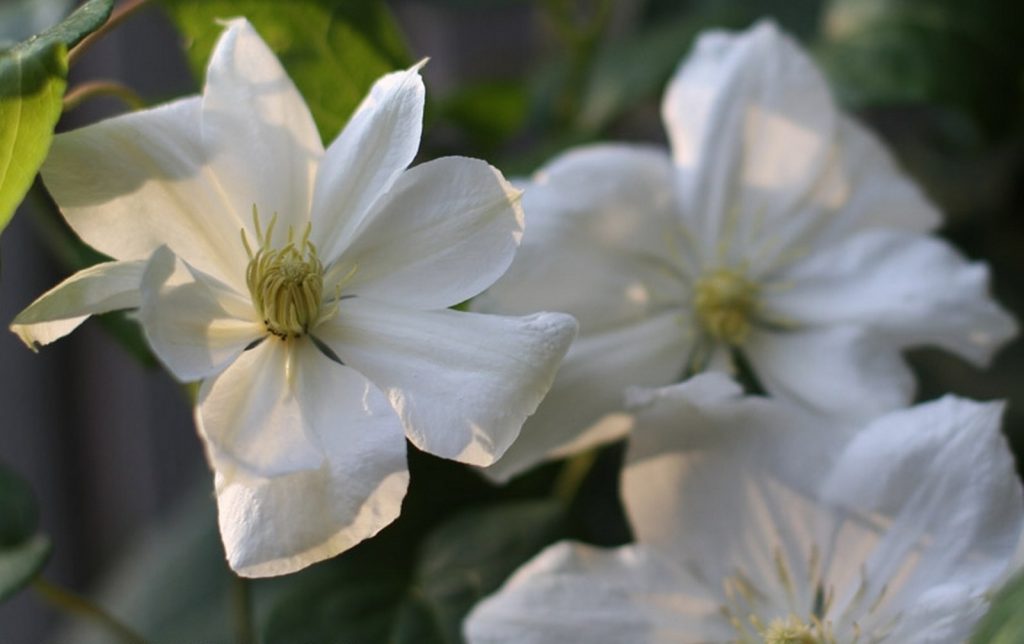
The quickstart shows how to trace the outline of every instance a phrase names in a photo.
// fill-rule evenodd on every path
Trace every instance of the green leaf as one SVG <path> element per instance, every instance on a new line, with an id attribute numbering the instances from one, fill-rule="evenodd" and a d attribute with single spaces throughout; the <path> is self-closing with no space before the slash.
<path id="1" fill-rule="evenodd" d="M 23 479 L 0 465 L 0 550 L 18 545 L 31 537 L 37 531 L 39 516 L 36 500 L 31 488 Z"/>
<path id="2" fill-rule="evenodd" d="M 106 21 L 111 11 L 113 0 L 90 0 L 58 25 L 0 54 L 0 233 L 4 229 L 30 187 L 39 168 L 45 158 L 52 140 L 54 129 L 61 113 L 67 73 L 67 51 Z"/>
<path id="3" fill-rule="evenodd" d="M 990 610 L 977 627 L 974 635 L 970 640 L 972 644 L 1017 644 L 1024 640 L 1024 575 L 1018 575 L 1005 586 L 994 598 Z"/>
<path id="4" fill-rule="evenodd" d="M 52 550 L 51 540 L 45 535 L 37 534 L 16 546 L 9 548 L 0 549 L 0 602 L 5 600 L 31 582 L 42 569 L 48 560 Z"/>
<path id="5" fill-rule="evenodd" d="M 377 0 L 354 2 L 343 0 L 292 0 L 286 3 L 278 0 L 161 0 L 186 39 L 186 47 L 190 65 L 197 78 L 203 78 L 210 53 L 222 29 L 216 20 L 236 16 L 246 16 L 278 56 L 307 102 L 324 140 L 331 140 L 339 131 L 377 78 L 390 71 L 409 66 L 410 58 L 400 32 L 385 4 Z"/>
<path id="6" fill-rule="evenodd" d="M 548 544 L 565 535 L 565 518 L 562 506 L 554 501 L 525 501 L 465 511 L 436 527 L 422 542 L 411 563 L 408 556 L 408 535 L 388 531 L 313 572 L 271 612 L 264 634 L 266 643 L 313 641 L 441 643 L 461 642 L 461 622 L 476 602 L 494 591 L 514 570 Z"/>

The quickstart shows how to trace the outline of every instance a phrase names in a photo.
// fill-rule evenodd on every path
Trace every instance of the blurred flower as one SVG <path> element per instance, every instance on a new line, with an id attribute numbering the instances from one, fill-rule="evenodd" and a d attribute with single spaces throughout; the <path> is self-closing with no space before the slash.
<path id="1" fill-rule="evenodd" d="M 471 613 L 465 628 L 470 642 L 731 642 L 784 643 L 882 642 L 905 643 L 964 641 L 988 604 L 987 593 L 1006 576 L 1024 526 L 1024 500 L 1011 455 L 998 427 L 1003 404 L 974 402 L 951 397 L 883 415 L 858 432 L 822 431 L 820 418 L 787 402 L 741 395 L 741 390 L 724 375 L 711 373 L 649 395 L 638 417 L 622 478 L 622 495 L 637 543 L 611 550 L 563 541 L 542 552 Z"/>
<path id="2" fill-rule="evenodd" d="M 575 321 L 563 314 L 502 317 L 445 310 L 490 286 L 508 267 L 523 231 L 518 192 L 484 161 L 444 157 L 406 170 L 419 145 L 425 91 L 417 67 L 380 78 L 337 139 L 324 151 L 307 107 L 275 57 L 245 19 L 231 20 L 212 54 L 203 95 L 110 120 L 58 137 L 42 173 L 69 223 L 86 242 L 117 260 L 75 274 L 22 312 L 11 327 L 31 346 L 60 338 L 92 313 L 136 306 L 150 345 L 172 373 L 183 381 L 202 380 L 195 418 L 215 472 L 221 531 L 231 566 L 244 576 L 282 575 L 333 555 L 376 533 L 398 516 L 408 480 L 405 436 L 427 453 L 485 466 L 502 454 L 544 395 L 575 331 Z"/>
<path id="3" fill-rule="evenodd" d="M 632 420 L 622 410 L 622 391 L 629 386 L 661 386 L 706 369 L 733 370 L 735 357 L 741 355 L 766 391 L 834 416 L 866 419 L 910 403 L 915 382 L 899 351 L 909 346 L 938 345 L 982 366 L 1015 331 L 1014 321 L 988 297 L 988 267 L 967 261 L 948 244 L 928 234 L 939 222 L 939 214 L 897 167 L 875 137 L 836 108 L 824 78 L 805 53 L 769 21 L 737 35 L 713 31 L 702 36 L 669 85 L 661 110 L 671 143 L 671 157 L 657 147 L 598 145 L 570 151 L 545 166 L 526 186 L 524 205 L 532 223 L 510 272 L 474 302 L 477 310 L 510 314 L 538 310 L 562 310 L 576 315 L 581 329 L 550 394 L 507 455 L 488 472 L 505 479 L 545 458 L 560 456 L 625 434 Z"/>

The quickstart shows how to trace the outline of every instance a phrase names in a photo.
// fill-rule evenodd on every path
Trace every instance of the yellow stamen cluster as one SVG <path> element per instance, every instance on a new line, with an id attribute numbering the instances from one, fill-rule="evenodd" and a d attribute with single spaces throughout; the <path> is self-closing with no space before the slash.
<path id="1" fill-rule="evenodd" d="M 814 620 L 812 624 L 807 624 L 793 616 L 785 620 L 776 619 L 763 631 L 762 636 L 764 644 L 832 644 L 836 641 L 831 635 L 830 630 L 818 620 Z"/>
<path id="2" fill-rule="evenodd" d="M 254 205 L 253 216 L 258 245 L 254 253 L 243 229 L 242 240 L 250 259 L 246 273 L 246 279 L 253 303 L 269 332 L 283 339 L 302 336 L 318 321 L 322 302 L 324 268 L 318 257 L 316 248 L 309 240 L 312 225 L 308 223 L 301 239 L 295 239 L 294 230 L 289 229 L 287 241 L 283 247 L 275 249 L 270 246 L 277 215 L 272 218 L 265 231 L 261 230 L 256 209 Z"/>
<path id="3" fill-rule="evenodd" d="M 698 320 L 705 331 L 714 338 L 735 346 L 742 344 L 750 332 L 752 320 L 757 308 L 757 287 L 740 273 L 731 269 L 720 269 L 699 279 L 695 285 L 693 302 Z"/>

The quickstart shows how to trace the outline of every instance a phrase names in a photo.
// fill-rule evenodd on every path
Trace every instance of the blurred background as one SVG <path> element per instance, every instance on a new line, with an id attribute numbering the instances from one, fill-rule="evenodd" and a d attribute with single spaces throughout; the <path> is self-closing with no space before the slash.
<path id="1" fill-rule="evenodd" d="M 699 31 L 711 27 L 741 28 L 769 15 L 809 46 L 826 70 L 839 101 L 886 140 L 898 158 L 947 215 L 943 233 L 968 255 L 991 263 L 997 298 L 1020 318 L 1024 311 L 1024 25 L 1016 0 L 501 0 L 394 0 L 385 4 L 306 0 L 286 3 L 267 0 L 168 0 L 150 3 L 95 46 L 73 67 L 69 87 L 90 79 L 117 79 L 151 104 L 198 91 L 203 47 L 211 45 L 215 27 L 198 36 L 193 24 L 215 16 L 250 15 L 269 43 L 280 51 L 293 76 L 302 73 L 301 58 L 342 50 L 338 43 L 365 42 L 374 63 L 351 73 L 376 75 L 429 55 L 424 73 L 429 102 L 421 160 L 455 153 L 486 158 L 509 175 L 525 174 L 568 146 L 601 139 L 665 142 L 658 107 L 663 86 Z M 132 322 L 121 314 L 89 320 L 73 335 L 33 355 L 11 333 L 0 333 L 0 462 L 28 480 L 40 501 L 42 525 L 56 546 L 44 576 L 78 591 L 93 594 L 116 615 L 165 641 L 230 641 L 233 588 L 213 525 L 212 482 L 193 428 L 188 393 L 156 366 Z M 38 184 L 1 239 L 0 320 L 5 328 L 17 312 L 72 271 L 99 259 L 71 236 Z M 470 473 L 413 453 L 413 489 L 402 522 L 386 534 L 435 525 L 438 506 L 447 514 L 498 497 L 520 501 L 544 498 L 560 479 L 560 465 L 549 466 L 502 491 L 491 488 Z M 1002 351 L 990 370 L 979 371 L 939 351 L 913 351 L 911 358 L 919 373 L 921 400 L 951 392 L 982 399 L 1009 398 L 1006 431 L 1020 459 L 1024 441 L 1024 344 L 1019 339 Z M 568 532 L 600 544 L 629 539 L 617 509 L 598 505 L 613 496 L 618 455 L 614 446 L 601 453 L 570 513 L 539 538 L 551 540 Z M 29 589 L 0 606 L 0 642 L 104 641 L 100 631 L 67 622 Z M 323 624 L 289 625 L 286 606 L 324 596 L 329 564 L 315 567 L 301 592 L 273 581 L 261 582 L 252 595 L 260 623 L 277 623 L 277 632 L 306 633 L 311 641 L 334 626 L 335 611 L 360 599 L 333 597 L 334 604 L 315 604 Z M 66 0 L 0 1 L 0 42 L 17 42 L 59 21 L 75 4 Z M 66 113 L 59 129 L 72 129 L 127 109 L 120 100 L 101 97 Z M 348 112 L 332 111 L 330 86 L 320 87 L 314 112 L 326 140 L 334 137 Z M 297 7 L 346 19 L 304 22 L 286 16 Z M 304 49 L 310 29 L 315 32 L 321 51 Z M 442 471 L 418 489 L 418 472 Z"/>

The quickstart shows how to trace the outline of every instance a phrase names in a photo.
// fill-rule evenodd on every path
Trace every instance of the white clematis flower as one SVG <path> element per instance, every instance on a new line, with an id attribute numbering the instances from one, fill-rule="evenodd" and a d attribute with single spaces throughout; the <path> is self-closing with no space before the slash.
<path id="1" fill-rule="evenodd" d="M 710 373 L 655 393 L 639 413 L 622 478 L 622 495 L 637 543 L 610 550 L 565 541 L 550 547 L 520 569 L 499 592 L 477 606 L 464 626 L 469 642 L 710 642 L 834 644 L 852 642 L 906 644 L 964 641 L 986 608 L 989 591 L 1005 577 L 1024 528 L 1024 498 L 1011 455 L 998 427 L 1003 404 L 974 402 L 952 397 L 883 415 L 858 432 L 822 431 L 821 420 L 784 401 L 741 396 L 740 388 L 722 374 Z"/>
<path id="2" fill-rule="evenodd" d="M 571 316 L 545 313 L 513 318 L 447 310 L 491 285 L 509 266 L 523 230 L 518 192 L 484 161 L 445 157 L 406 169 L 417 153 L 425 93 L 417 67 L 382 77 L 326 152 L 305 103 L 271 51 L 244 19 L 231 20 L 212 54 L 203 95 L 113 119 L 57 137 L 41 173 L 69 223 L 87 243 L 118 260 L 77 273 L 19 314 L 12 327 L 30 347 L 65 335 L 92 313 L 135 307 L 152 348 L 175 376 L 184 381 L 202 380 L 195 417 L 215 474 L 220 526 L 231 567 L 245 576 L 283 575 L 333 555 L 376 533 L 398 516 L 408 481 L 405 436 L 428 453 L 484 466 L 502 455 L 545 393 L 576 329 Z"/>
<path id="3" fill-rule="evenodd" d="M 508 273 L 475 302 L 475 310 L 515 314 L 536 310 L 563 310 L 577 317 L 581 329 L 551 392 L 509 453 L 488 472 L 503 480 L 546 458 L 560 456 L 627 433 L 631 420 L 622 410 L 623 390 L 630 386 L 663 386 L 705 369 L 731 369 L 733 354 L 741 354 L 767 391 L 835 416 L 865 419 L 910 403 L 914 380 L 899 351 L 917 345 L 938 345 L 982 366 L 1016 330 L 1013 320 L 988 297 L 988 270 L 930 234 L 940 217 L 872 135 L 836 108 L 824 78 L 804 52 L 768 22 L 738 34 L 712 32 L 702 36 L 667 88 L 662 108 L 672 154 L 657 148 L 608 144 L 575 149 L 550 162 L 527 184 L 523 203 L 532 220 L 523 247 Z"/>

